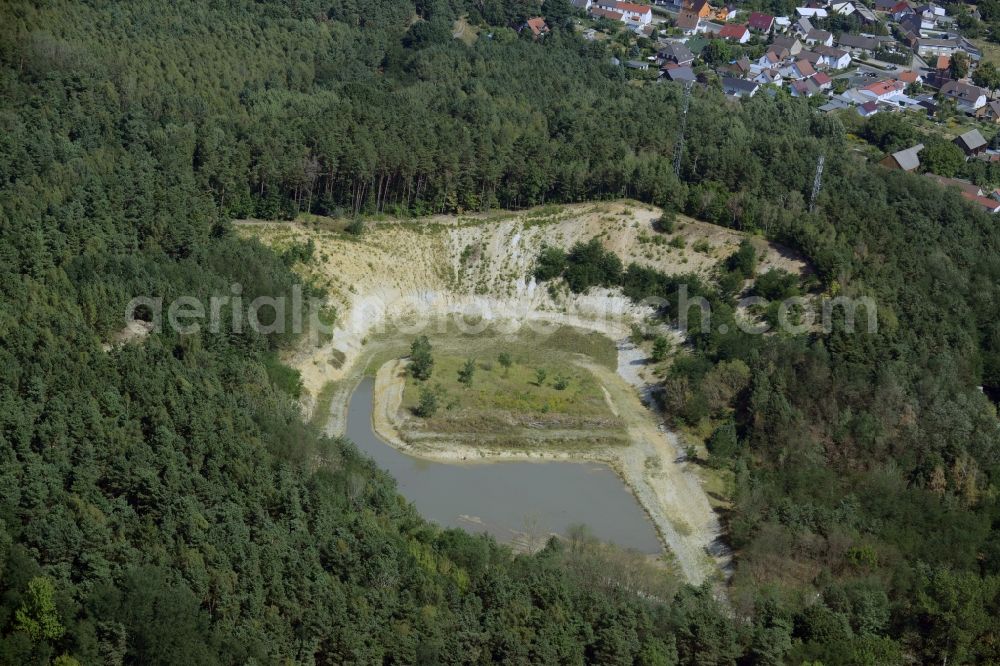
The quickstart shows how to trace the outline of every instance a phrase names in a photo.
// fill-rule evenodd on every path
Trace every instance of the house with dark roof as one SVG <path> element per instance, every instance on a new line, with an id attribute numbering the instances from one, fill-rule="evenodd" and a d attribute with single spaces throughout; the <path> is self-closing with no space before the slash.
<path id="1" fill-rule="evenodd" d="M 690 66 L 680 66 L 666 70 L 666 76 L 672 81 L 685 83 L 690 82 L 694 82 L 698 79 Z"/>
<path id="2" fill-rule="evenodd" d="M 875 38 L 860 35 L 856 35 L 848 33 L 843 33 L 837 39 L 837 44 L 842 48 L 855 53 L 860 53 L 873 54 L 879 47 L 879 42 Z"/>
<path id="3" fill-rule="evenodd" d="M 813 29 L 806 35 L 804 40 L 807 45 L 816 45 L 833 46 L 833 34 L 827 31 L 818 29 Z"/>
<path id="4" fill-rule="evenodd" d="M 693 62 L 694 56 L 690 49 L 684 43 L 676 42 L 668 45 L 661 50 L 659 54 L 662 59 L 673 62 L 679 65 L 688 65 Z"/>
<path id="5" fill-rule="evenodd" d="M 878 163 L 888 168 L 911 172 L 915 170 L 920 166 L 919 153 L 924 148 L 924 144 L 918 144 L 914 146 L 888 155 Z"/>
<path id="6" fill-rule="evenodd" d="M 941 86 L 940 91 L 941 95 L 956 102 L 958 109 L 970 113 L 974 112 L 986 104 L 987 98 L 986 91 L 976 86 L 952 80 L 946 82 Z"/>
<path id="7" fill-rule="evenodd" d="M 846 51 L 833 47 L 823 46 L 822 45 L 814 47 L 813 51 L 821 57 L 821 63 L 832 69 L 843 69 L 849 66 L 851 62 L 851 55 Z"/>
<path id="8" fill-rule="evenodd" d="M 986 150 L 987 146 L 987 142 L 978 129 L 973 129 L 961 135 L 954 140 L 954 143 L 959 146 L 968 157 L 980 154 Z"/>
<path id="9" fill-rule="evenodd" d="M 757 82 L 747 80 L 733 77 L 723 77 L 722 82 L 723 90 L 725 94 L 737 97 L 751 97 L 756 94 L 760 86 Z"/>
<path id="10" fill-rule="evenodd" d="M 802 51 L 803 47 L 800 41 L 796 38 L 792 37 L 779 36 L 774 38 L 770 47 L 772 49 L 783 48 L 787 49 L 790 55 L 794 56 Z"/>
<path id="11" fill-rule="evenodd" d="M 976 117 L 982 120 L 991 122 L 995 124 L 1000 123 L 1000 101 L 993 100 L 989 102 L 985 105 L 976 111 Z"/>
<path id="12" fill-rule="evenodd" d="M 689 35 L 694 34 L 699 31 L 699 26 L 701 22 L 701 18 L 695 13 L 689 10 L 681 10 L 675 20 L 675 25 L 685 34 Z"/>

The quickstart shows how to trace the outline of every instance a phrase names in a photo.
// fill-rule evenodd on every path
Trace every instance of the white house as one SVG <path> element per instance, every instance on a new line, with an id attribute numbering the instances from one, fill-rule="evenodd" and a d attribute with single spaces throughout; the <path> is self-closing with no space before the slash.
<path id="1" fill-rule="evenodd" d="M 850 54 L 844 50 L 827 46 L 818 46 L 813 49 L 821 58 L 820 62 L 831 69 L 843 69 L 849 66 L 852 59 Z"/>
<path id="2" fill-rule="evenodd" d="M 958 109 L 967 112 L 973 112 L 984 106 L 987 101 L 986 91 L 976 86 L 954 81 L 949 81 L 941 87 L 940 91 L 941 95 L 949 99 L 955 100 Z"/>
<path id="3" fill-rule="evenodd" d="M 834 39 L 832 33 L 824 30 L 816 29 L 812 29 L 805 37 L 804 41 L 809 45 L 820 45 L 830 47 L 833 45 Z"/>
<path id="4" fill-rule="evenodd" d="M 597 0 L 593 5 L 600 9 L 621 14 L 623 22 L 645 25 L 652 23 L 652 11 L 650 5 L 644 5 L 627 2 L 621 2 L 617 0 Z"/>
<path id="5" fill-rule="evenodd" d="M 829 15 L 825 8 L 797 7 L 796 12 L 799 17 L 812 18 L 825 18 Z"/>
<path id="6" fill-rule="evenodd" d="M 876 82 L 863 87 L 860 91 L 865 95 L 878 101 L 887 101 L 902 96 L 905 89 L 905 84 L 901 81 L 894 79 L 888 79 L 888 80 Z"/>
<path id="7" fill-rule="evenodd" d="M 746 25 L 730 24 L 724 24 L 718 34 L 719 38 L 728 40 L 743 44 L 750 40 L 751 35 L 749 30 Z"/>

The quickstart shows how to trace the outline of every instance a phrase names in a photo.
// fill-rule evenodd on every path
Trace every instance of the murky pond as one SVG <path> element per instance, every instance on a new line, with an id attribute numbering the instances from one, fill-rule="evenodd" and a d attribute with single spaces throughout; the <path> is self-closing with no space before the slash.
<path id="1" fill-rule="evenodd" d="M 651 523 L 629 490 L 611 469 L 600 464 L 565 462 L 494 462 L 450 464 L 420 460 L 401 453 L 380 439 L 371 428 L 374 380 L 365 377 L 354 391 L 349 404 L 346 436 L 397 480 L 400 493 L 413 503 L 423 516 L 444 526 L 460 527 L 472 532 L 487 531 L 501 541 L 532 539 L 539 545 L 552 533 L 565 534 L 569 526 L 583 523 L 599 539 L 648 553 L 660 553 L 661 547 Z"/>

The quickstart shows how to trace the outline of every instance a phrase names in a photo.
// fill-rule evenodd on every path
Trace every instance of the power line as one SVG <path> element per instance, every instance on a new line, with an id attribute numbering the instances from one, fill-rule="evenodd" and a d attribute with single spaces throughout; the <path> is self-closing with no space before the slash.
<path id="1" fill-rule="evenodd" d="M 686 124 L 686 119 L 689 106 L 691 91 L 693 83 L 689 81 L 684 83 L 684 93 L 682 103 L 679 136 L 675 147 L 674 164 L 673 164 L 675 176 L 679 178 L 681 162 L 684 147 Z"/>
<path id="2" fill-rule="evenodd" d="M 816 203 L 822 184 L 822 177 L 826 155 L 821 153 L 818 158 L 817 163 L 809 208 L 809 212 L 814 212 Z"/>

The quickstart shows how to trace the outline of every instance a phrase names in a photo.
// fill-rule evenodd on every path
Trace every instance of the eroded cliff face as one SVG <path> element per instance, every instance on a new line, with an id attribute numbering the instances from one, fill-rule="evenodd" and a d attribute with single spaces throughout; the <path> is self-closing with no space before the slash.
<path id="1" fill-rule="evenodd" d="M 684 248 L 670 246 L 652 224 L 663 213 L 658 209 L 629 201 L 540 208 L 522 212 L 474 216 L 438 216 L 413 222 L 373 222 L 360 238 L 325 228 L 323 224 L 245 222 L 240 230 L 278 248 L 312 240 L 316 249 L 313 260 L 298 270 L 329 292 L 328 306 L 337 311 L 333 332 L 309 337 L 288 361 L 302 373 L 307 412 L 321 389 L 329 382 L 341 380 L 350 373 L 367 339 L 380 334 L 390 325 L 417 333 L 422 325 L 447 317 L 468 333 L 486 326 L 512 331 L 523 325 L 565 324 L 600 331 L 617 340 L 627 334 L 630 323 L 649 314 L 649 309 L 636 306 L 615 290 L 593 289 L 583 295 L 539 284 L 531 277 L 537 256 L 544 246 L 570 247 L 575 243 L 597 237 L 627 264 L 634 261 L 670 274 L 693 273 L 705 275 L 744 238 L 738 232 L 680 217 L 672 237 L 683 239 Z M 762 256 L 761 271 L 774 266 L 800 272 L 802 263 L 763 241 L 755 241 Z"/>

